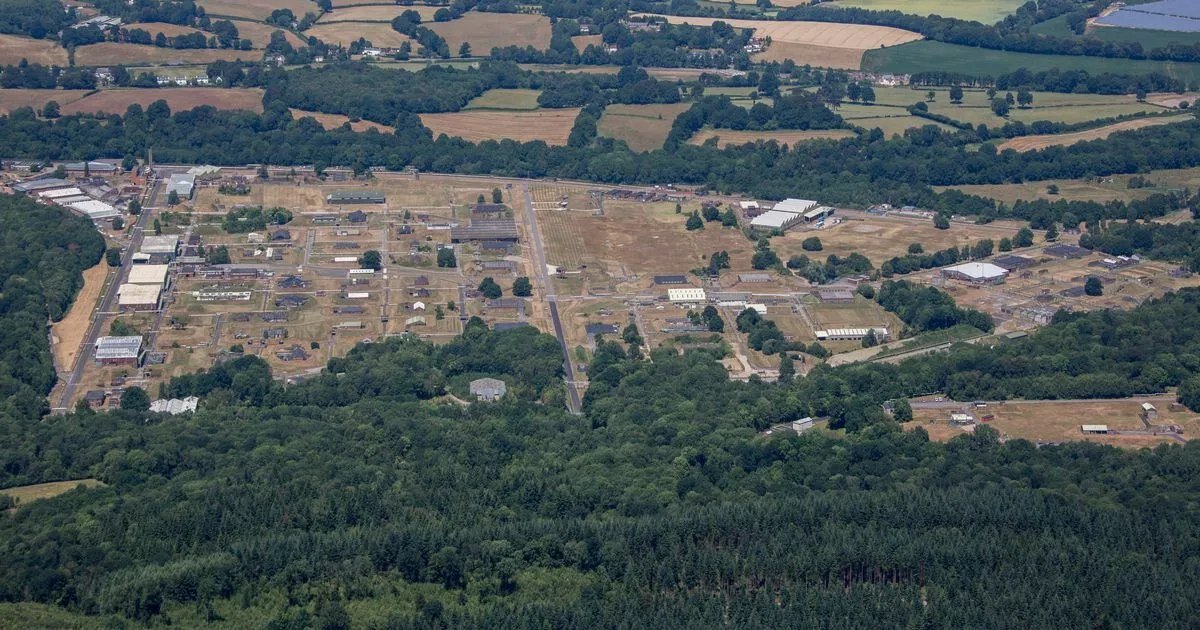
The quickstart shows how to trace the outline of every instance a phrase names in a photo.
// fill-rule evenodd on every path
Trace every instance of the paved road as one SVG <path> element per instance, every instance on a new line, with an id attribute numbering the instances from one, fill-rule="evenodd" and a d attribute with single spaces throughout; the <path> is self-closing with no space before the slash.
<path id="1" fill-rule="evenodd" d="M 551 293 L 552 287 L 548 272 L 544 248 L 528 182 L 522 182 L 525 210 L 531 234 L 531 262 L 534 269 L 534 275 L 547 301 L 553 329 L 562 349 L 564 362 L 564 373 L 568 395 L 568 408 L 571 413 L 577 415 L 582 413 L 582 402 L 577 388 L 573 364 L 560 319 L 557 304 L 557 296 Z"/>
<path id="2" fill-rule="evenodd" d="M 132 265 L 132 254 L 140 250 L 146 226 L 152 222 L 153 209 L 162 191 L 162 181 L 157 179 L 151 183 L 141 214 L 131 230 L 131 237 L 122 259 L 122 264 L 108 286 L 93 317 L 75 360 L 75 364 L 65 379 L 61 396 L 54 411 L 60 413 L 69 411 L 71 403 L 74 399 L 76 390 L 87 366 L 91 363 L 96 340 L 102 335 L 102 325 L 105 315 L 114 311 L 120 285 L 127 276 Z"/>

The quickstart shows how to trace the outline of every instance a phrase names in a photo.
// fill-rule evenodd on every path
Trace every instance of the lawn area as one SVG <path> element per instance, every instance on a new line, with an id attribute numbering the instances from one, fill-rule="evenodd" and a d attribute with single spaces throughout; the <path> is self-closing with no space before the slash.
<path id="1" fill-rule="evenodd" d="M 614 104 L 607 107 L 598 124 L 599 135 L 625 141 L 633 151 L 642 152 L 661 148 L 676 117 L 691 106 L 687 103 L 669 104 L 627 105 Z"/>
<path id="2" fill-rule="evenodd" d="M 525 89 L 492 89 L 473 99 L 463 108 L 467 110 L 533 110 L 538 108 L 538 100 L 541 90 Z"/>
<path id="3" fill-rule="evenodd" d="M 957 19 L 978 21 L 987 24 L 992 24 L 1011 14 L 1024 3 L 1024 0 L 956 0 L 952 3 L 941 0 L 837 0 L 828 4 L 835 7 L 852 7 L 880 11 L 898 11 L 921 16 L 934 14 Z"/>
<path id="4" fill-rule="evenodd" d="M 996 76 L 1023 67 L 1035 72 L 1054 69 L 1067 70 L 1084 70 L 1094 73 L 1144 74 L 1158 72 L 1190 82 L 1200 81 L 1200 63 L 1189 63 L 1076 56 L 1034 54 L 984 49 L 932 41 L 918 41 L 900 45 L 868 50 L 862 60 L 863 70 L 893 73 L 909 73 L 943 71 L 978 76 Z"/>

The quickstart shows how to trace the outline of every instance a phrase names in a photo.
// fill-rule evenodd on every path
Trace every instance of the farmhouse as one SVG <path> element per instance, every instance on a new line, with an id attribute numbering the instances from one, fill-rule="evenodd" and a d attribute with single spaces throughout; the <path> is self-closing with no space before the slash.
<path id="1" fill-rule="evenodd" d="M 176 193 L 181 200 L 191 199 L 195 186 L 195 175 L 183 174 L 172 174 L 169 179 L 167 188 L 168 194 L 172 192 Z"/>
<path id="2" fill-rule="evenodd" d="M 138 366 L 144 357 L 143 337 L 139 336 L 105 336 L 97 339 L 94 346 L 94 355 L 97 362 L 102 365 L 129 365 Z"/>
<path id="3" fill-rule="evenodd" d="M 668 300 L 672 303 L 680 304 L 681 303 L 701 303 L 706 301 L 706 293 L 704 289 L 700 288 L 673 288 L 668 290 Z"/>
<path id="4" fill-rule="evenodd" d="M 451 242 L 458 243 L 476 241 L 505 241 L 514 242 L 519 240 L 519 234 L 514 219 L 494 219 L 490 220 L 471 221 L 467 227 L 451 227 Z"/>
<path id="5" fill-rule="evenodd" d="M 886 327 L 872 327 L 868 328 L 837 328 L 825 330 L 818 330 L 814 331 L 817 340 L 822 341 L 859 341 L 868 335 L 868 333 L 873 331 L 878 342 L 886 341 L 889 337 L 888 331 Z"/>
<path id="6" fill-rule="evenodd" d="M 128 311 L 157 310 L 162 287 L 162 285 L 135 284 L 127 283 L 121 285 L 118 289 L 118 305 L 121 310 Z"/>
<path id="7" fill-rule="evenodd" d="M 1009 271 L 994 264 L 983 262 L 970 262 L 948 267 L 942 270 L 943 277 L 950 279 L 955 279 L 980 284 L 998 284 L 1003 282 Z"/>
<path id="8" fill-rule="evenodd" d="M 501 380 L 493 378 L 482 378 L 470 382 L 469 387 L 470 394 L 474 396 L 481 401 L 498 401 L 506 394 L 507 390 L 506 384 Z"/>
<path id="9" fill-rule="evenodd" d="M 387 202 L 384 193 L 378 191 L 360 190 L 343 190 L 333 192 L 326 197 L 327 203 L 334 204 L 382 204 Z"/>

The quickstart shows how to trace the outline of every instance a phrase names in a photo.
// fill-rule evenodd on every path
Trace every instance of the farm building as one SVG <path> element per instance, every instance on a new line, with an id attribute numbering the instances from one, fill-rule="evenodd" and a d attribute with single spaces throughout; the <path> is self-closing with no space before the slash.
<path id="1" fill-rule="evenodd" d="M 94 346 L 94 358 L 100 365 L 129 365 L 136 366 L 140 364 L 144 356 L 143 338 L 139 336 L 105 336 L 97 339 Z"/>
<path id="2" fill-rule="evenodd" d="M 176 415 L 193 412 L 196 410 L 199 399 L 194 396 L 181 399 L 158 399 L 151 402 L 150 411 L 160 413 L 167 413 L 172 415 Z"/>
<path id="3" fill-rule="evenodd" d="M 493 330 L 500 332 L 519 329 L 530 325 L 525 322 L 498 322 L 493 325 Z"/>
<path id="4" fill-rule="evenodd" d="M 980 284 L 997 284 L 1002 283 L 1009 272 L 1004 268 L 991 263 L 981 262 L 971 262 L 948 267 L 940 271 L 944 278 L 955 279 Z"/>
<path id="5" fill-rule="evenodd" d="M 357 190 L 345 190 L 330 193 L 326 198 L 327 203 L 334 204 L 381 204 L 386 203 L 386 196 L 381 191 Z"/>
<path id="6" fill-rule="evenodd" d="M 294 345 L 290 348 L 275 352 L 275 356 L 279 359 L 286 362 L 295 361 L 300 361 L 308 359 L 309 355 L 303 348 L 298 345 Z"/>
<path id="7" fill-rule="evenodd" d="M 308 299 L 305 295 L 292 294 L 280 295 L 275 302 L 276 306 L 282 308 L 295 308 L 304 305 Z"/>
<path id="8" fill-rule="evenodd" d="M 290 231 L 286 229 L 273 230 L 269 235 L 269 240 L 273 242 L 287 242 L 293 240 Z"/>
<path id="9" fill-rule="evenodd" d="M 159 265 L 144 264 L 131 266 L 127 280 L 128 284 L 153 285 L 161 286 L 165 284 L 169 269 L 168 265 Z"/>
<path id="10" fill-rule="evenodd" d="M 832 288 L 828 289 L 819 289 L 817 292 L 818 299 L 823 303 L 852 303 L 855 298 L 854 294 L 851 290 L 842 288 Z"/>
<path id="11" fill-rule="evenodd" d="M 486 301 L 486 306 L 490 309 L 515 310 L 524 314 L 525 302 L 523 298 L 513 298 L 500 298 Z"/>
<path id="12" fill-rule="evenodd" d="M 515 221 L 511 219 L 495 219 L 491 220 L 471 221 L 467 227 L 451 227 L 451 242 L 456 243 L 475 241 L 507 241 L 514 242 L 520 239 Z"/>
<path id="13" fill-rule="evenodd" d="M 71 187 L 67 188 L 60 188 L 44 190 L 37 193 L 37 197 L 44 199 L 55 200 L 84 195 L 83 191 L 76 187 Z"/>
<path id="14" fill-rule="evenodd" d="M 1105 434 L 1109 433 L 1109 429 L 1108 425 L 1098 424 L 1085 424 L 1080 426 L 1083 434 Z"/>
<path id="15" fill-rule="evenodd" d="M 484 261 L 480 263 L 481 269 L 487 271 L 498 271 L 515 272 L 516 270 L 514 261 L 498 260 L 496 261 Z"/>
<path id="16" fill-rule="evenodd" d="M 309 287 L 309 282 L 296 275 L 288 275 L 278 281 L 278 286 L 282 289 L 303 289 Z"/>
<path id="17" fill-rule="evenodd" d="M 1158 418 L 1158 412 L 1155 406 L 1149 402 L 1141 403 L 1139 414 L 1140 418 L 1147 423 L 1154 421 Z"/>
<path id="18" fill-rule="evenodd" d="M 752 219 L 750 224 L 752 229 L 763 231 L 785 230 L 791 227 L 800 221 L 802 215 L 795 213 L 781 211 L 771 210 L 757 216 Z"/>
<path id="19" fill-rule="evenodd" d="M 738 275 L 738 281 L 741 283 L 768 283 L 772 281 L 772 277 L 771 274 L 763 273 L 743 273 Z"/>
<path id="20" fill-rule="evenodd" d="M 472 208 L 472 219 L 494 219 L 503 218 L 507 212 L 507 208 L 504 204 L 490 203 L 476 203 Z"/>
<path id="21" fill-rule="evenodd" d="M 375 277 L 375 269 L 361 268 L 359 269 L 352 269 L 347 272 L 347 280 L 354 284 L 364 283 Z"/>
<path id="22" fill-rule="evenodd" d="M 971 425 L 975 423 L 975 418 L 973 415 L 966 413 L 952 413 L 950 419 L 951 424 L 961 426 Z"/>
<path id="23" fill-rule="evenodd" d="M 482 241 L 479 245 L 480 252 L 508 254 L 512 252 L 514 245 L 510 242 L 489 240 L 487 241 Z"/>
<path id="24" fill-rule="evenodd" d="M 317 225 L 328 225 L 335 224 L 339 217 L 335 214 L 317 214 L 312 216 L 312 222 Z"/>
<path id="25" fill-rule="evenodd" d="M 834 208 L 827 206 L 819 206 L 803 213 L 803 220 L 807 223 L 818 221 L 827 217 L 832 216 L 834 212 Z"/>
<path id="26" fill-rule="evenodd" d="M 162 288 L 161 284 L 157 285 L 137 284 L 125 283 L 118 288 L 118 305 L 121 310 L 128 311 L 156 310 L 159 305 L 159 300 Z"/>
<path id="27" fill-rule="evenodd" d="M 668 290 L 668 300 L 672 303 L 701 303 L 706 301 L 706 293 L 704 289 L 700 288 L 673 288 Z"/>
<path id="28" fill-rule="evenodd" d="M 354 320 L 352 321 L 348 321 L 340 322 L 334 325 L 334 329 L 361 329 L 365 327 L 362 321 Z"/>
<path id="29" fill-rule="evenodd" d="M 175 192 L 181 200 L 191 199 L 195 186 L 195 175 L 183 174 L 172 174 L 169 179 L 167 189 L 168 193 Z"/>
<path id="30" fill-rule="evenodd" d="M 369 292 L 348 292 L 344 295 L 346 299 L 365 299 L 369 297 Z"/>
<path id="31" fill-rule="evenodd" d="M 424 326 L 428 323 L 424 316 L 414 316 L 405 320 L 405 326 Z"/>
<path id="32" fill-rule="evenodd" d="M 104 406 L 107 399 L 107 393 L 102 390 L 90 390 L 85 393 L 84 399 L 89 407 L 89 408 L 96 409 Z"/>
<path id="33" fill-rule="evenodd" d="M 867 328 L 837 328 L 825 330 L 818 330 L 814 331 L 817 340 L 822 341 L 858 341 L 867 336 L 869 332 L 873 331 L 875 336 L 878 341 L 886 341 L 889 337 L 888 331 L 886 327 L 869 327 Z"/>
<path id="34" fill-rule="evenodd" d="M 1052 256 L 1060 258 L 1081 258 L 1090 254 L 1090 250 L 1075 245 L 1065 244 L 1057 244 L 1043 249 L 1043 253 Z"/>
<path id="35" fill-rule="evenodd" d="M 253 292 L 249 290 L 244 290 L 215 288 L 190 292 L 191 297 L 198 301 L 249 301 Z"/>
<path id="36" fill-rule="evenodd" d="M 771 210 L 775 212 L 784 212 L 799 215 L 803 215 L 816 207 L 818 202 L 811 200 L 789 198 L 775 204 Z"/>
<path id="37" fill-rule="evenodd" d="M 685 275 L 655 275 L 653 278 L 653 283 L 657 285 L 675 285 L 686 284 L 687 280 Z"/>
<path id="38" fill-rule="evenodd" d="M 146 254 L 161 254 L 170 257 L 175 255 L 178 248 L 179 241 L 179 237 L 175 235 L 150 235 L 144 237 L 139 251 Z"/>
<path id="39" fill-rule="evenodd" d="M 117 171 L 117 167 L 113 164 L 105 162 L 93 161 L 84 162 L 72 162 L 63 164 L 64 169 L 69 173 L 81 175 L 85 173 L 93 174 L 98 173 L 113 173 Z"/>
<path id="40" fill-rule="evenodd" d="M 507 388 L 505 383 L 501 380 L 493 378 L 482 378 L 470 382 L 469 387 L 470 394 L 474 396 L 481 401 L 499 401 L 507 392 Z"/>

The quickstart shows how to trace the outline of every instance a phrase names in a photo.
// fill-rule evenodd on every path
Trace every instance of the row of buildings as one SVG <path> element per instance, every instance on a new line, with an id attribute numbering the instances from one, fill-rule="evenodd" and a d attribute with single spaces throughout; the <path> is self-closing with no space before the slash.
<path id="1" fill-rule="evenodd" d="M 741 206 L 745 215 L 751 218 L 750 225 L 753 230 L 764 232 L 784 231 L 799 223 L 819 223 L 834 213 L 834 207 L 819 205 L 817 201 L 811 200 L 789 198 L 775 204 L 768 209 L 758 201 L 741 202 Z"/>

